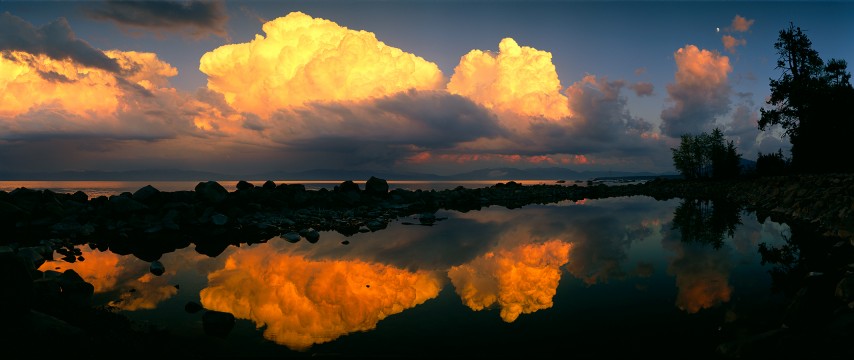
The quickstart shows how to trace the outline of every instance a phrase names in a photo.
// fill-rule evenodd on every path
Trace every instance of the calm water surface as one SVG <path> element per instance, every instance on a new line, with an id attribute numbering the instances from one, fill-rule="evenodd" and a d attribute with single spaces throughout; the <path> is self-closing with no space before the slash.
<path id="1" fill-rule="evenodd" d="M 215 258 L 197 253 L 192 246 L 161 256 L 166 272 L 160 276 L 151 275 L 148 263 L 130 255 L 124 256 L 83 247 L 85 260 L 72 263 L 51 260 L 40 269 L 74 269 L 95 286 L 95 303 L 112 305 L 131 318 L 218 348 L 221 354 L 307 356 L 319 355 L 494 356 L 504 355 L 569 358 L 582 356 L 649 355 L 696 357 L 713 353 L 716 346 L 744 324 L 777 320 L 784 302 L 771 291 L 771 278 L 757 251 L 757 244 L 781 245 L 790 228 L 767 220 L 760 224 L 754 215 L 737 210 L 731 223 L 732 235 L 715 227 L 703 227 L 703 216 L 710 217 L 708 203 L 701 206 L 677 199 L 660 202 L 648 197 L 627 197 L 529 206 L 512 210 L 495 206 L 472 212 L 440 211 L 435 215 L 444 219 L 431 226 L 405 225 L 417 219 L 399 219 L 384 230 L 345 237 L 337 232 L 323 232 L 318 243 L 290 243 L 278 237 L 263 243 L 230 248 Z M 239 318 L 234 329 L 225 339 L 205 336 L 201 323 L 202 312 L 188 314 L 183 307 L 192 300 L 209 309 L 229 312 Z"/>

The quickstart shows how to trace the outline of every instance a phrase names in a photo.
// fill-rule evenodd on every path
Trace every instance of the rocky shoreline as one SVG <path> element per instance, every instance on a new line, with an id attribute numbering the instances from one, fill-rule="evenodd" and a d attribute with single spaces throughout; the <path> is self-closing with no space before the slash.
<path id="1" fill-rule="evenodd" d="M 723 181 L 697 181 L 657 179 L 643 183 L 608 186 L 601 183 L 538 185 L 524 186 L 513 181 L 479 189 L 458 188 L 440 191 L 389 189 L 387 181 L 372 177 L 363 188 L 348 180 L 331 190 L 307 190 L 303 185 L 266 182 L 260 186 L 241 181 L 233 192 L 212 181 L 199 183 L 193 191 L 162 192 L 149 185 L 131 193 L 91 198 L 84 193 L 65 194 L 21 188 L 8 192 L 0 191 L 0 263 L 3 267 L 2 317 L 13 320 L 4 337 L 57 336 L 77 342 L 87 338 L 93 346 L 104 347 L 107 343 L 123 349 L 121 331 L 101 333 L 97 341 L 87 334 L 100 328 L 119 329 L 135 334 L 133 344 L 167 341 L 155 331 L 140 331 L 118 315 L 87 306 L 92 294 L 91 286 L 74 274 L 37 271 L 38 265 L 58 253 L 69 262 L 84 260 L 78 247 L 84 245 L 124 255 L 130 254 L 154 263 L 163 254 L 192 245 L 200 253 L 215 257 L 231 245 L 260 242 L 279 236 L 287 241 L 320 241 L 321 231 L 336 231 L 346 236 L 385 229 L 389 222 L 405 217 L 415 217 L 414 225 L 435 225 L 437 210 L 475 211 L 490 206 L 516 208 L 528 205 L 627 196 L 649 196 L 658 200 L 688 198 L 732 201 L 757 215 L 757 219 L 796 224 L 822 236 L 810 240 L 822 245 L 810 262 L 821 268 L 803 268 L 803 285 L 795 295 L 785 319 L 802 318 L 830 311 L 832 316 L 824 322 L 806 327 L 784 322 L 782 328 L 748 334 L 719 347 L 720 355 L 735 357 L 783 349 L 806 352 L 815 340 L 828 347 L 854 338 L 854 204 L 854 174 L 831 174 L 758 178 Z M 833 352 L 850 354 L 852 350 L 834 347 Z M 825 338 L 813 339 L 818 325 Z M 816 309 L 814 302 L 822 303 L 825 308 Z"/>

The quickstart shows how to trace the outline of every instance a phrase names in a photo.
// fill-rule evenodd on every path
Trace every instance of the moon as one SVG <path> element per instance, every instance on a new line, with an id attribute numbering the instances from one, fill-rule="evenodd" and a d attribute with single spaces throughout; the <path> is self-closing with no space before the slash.
<path id="1" fill-rule="evenodd" d="M 716 27 L 716 32 L 719 32 L 720 30 L 720 28 L 718 27 Z"/>

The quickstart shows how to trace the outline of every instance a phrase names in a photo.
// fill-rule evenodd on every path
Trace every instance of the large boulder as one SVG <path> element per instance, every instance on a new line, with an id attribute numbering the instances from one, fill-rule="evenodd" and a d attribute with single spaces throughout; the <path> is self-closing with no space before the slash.
<path id="1" fill-rule="evenodd" d="M 226 200 L 228 196 L 228 191 L 220 184 L 214 181 L 208 181 L 206 182 L 201 182 L 194 188 L 197 198 L 206 203 L 218 204 Z"/>
<path id="2" fill-rule="evenodd" d="M 386 180 L 378 178 L 372 176 L 370 179 L 368 179 L 365 185 L 365 192 L 371 195 L 384 197 L 388 195 L 389 186 Z"/>
<path id="3" fill-rule="evenodd" d="M 224 337 L 231 331 L 235 323 L 235 317 L 231 313 L 208 310 L 202 316 L 203 327 L 206 334 L 211 336 Z"/>
<path id="4" fill-rule="evenodd" d="M 74 270 L 70 269 L 63 272 L 57 279 L 62 291 L 61 296 L 67 303 L 80 308 L 88 308 L 91 304 L 91 300 L 94 293 L 94 286 L 86 281 L 77 273 Z"/>
<path id="5" fill-rule="evenodd" d="M 159 190 L 150 185 L 145 185 L 147 186 L 141 188 L 132 194 L 134 200 L 145 203 L 148 202 L 156 197 L 160 194 Z"/>

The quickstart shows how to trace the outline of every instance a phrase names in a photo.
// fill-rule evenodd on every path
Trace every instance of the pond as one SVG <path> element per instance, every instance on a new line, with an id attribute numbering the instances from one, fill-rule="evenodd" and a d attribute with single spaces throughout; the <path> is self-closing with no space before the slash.
<path id="1" fill-rule="evenodd" d="M 150 272 L 150 264 L 131 255 L 121 255 L 82 246 L 83 262 L 47 261 L 39 270 L 74 270 L 95 287 L 94 304 L 110 306 L 133 320 L 185 338 L 187 346 L 202 346 L 219 355 L 317 356 L 321 355 L 435 357 L 460 356 L 606 357 L 619 355 L 690 356 L 714 355 L 716 347 L 747 328 L 777 327 L 787 302 L 774 287 L 772 265 L 765 264 L 759 249 L 783 247 L 792 232 L 787 225 L 760 219 L 736 206 L 706 201 L 672 199 L 663 201 L 637 196 L 526 206 L 512 210 L 493 206 L 475 212 L 439 211 L 432 226 L 422 226 L 417 219 L 400 218 L 382 230 L 346 236 L 335 232 L 322 232 L 319 242 L 289 241 L 279 236 L 260 243 L 231 246 L 214 258 L 199 253 L 191 246 L 160 256 L 165 272 L 158 276 Z M 201 323 L 205 311 L 187 312 L 187 303 L 200 303 L 204 309 L 232 313 L 238 321 L 226 336 L 207 336 Z"/>

